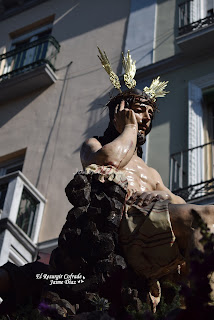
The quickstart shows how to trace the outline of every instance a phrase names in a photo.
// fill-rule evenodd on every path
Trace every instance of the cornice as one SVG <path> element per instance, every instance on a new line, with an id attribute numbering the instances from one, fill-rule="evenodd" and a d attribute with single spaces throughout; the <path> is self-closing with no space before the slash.
<path id="1" fill-rule="evenodd" d="M 184 67 L 192 65 L 206 59 L 213 57 L 213 52 L 214 51 L 210 50 L 208 51 L 202 52 L 190 55 L 186 55 L 185 53 L 180 53 L 165 59 L 161 60 L 157 62 L 141 68 L 137 70 L 135 78 L 137 80 L 139 80 L 143 78 L 144 80 L 154 78 L 157 76 L 171 72 Z"/>

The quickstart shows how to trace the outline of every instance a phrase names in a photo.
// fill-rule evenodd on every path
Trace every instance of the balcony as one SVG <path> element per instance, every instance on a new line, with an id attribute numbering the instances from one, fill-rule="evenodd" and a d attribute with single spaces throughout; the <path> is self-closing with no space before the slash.
<path id="1" fill-rule="evenodd" d="M 45 204 L 46 200 L 41 194 L 28 180 L 20 171 L 18 171 L 13 173 L 0 177 L 0 232 L 2 240 L 0 250 L 0 265 L 8 260 L 20 265 L 33 260 L 37 252 L 37 248 L 36 244 L 38 240 L 38 237 Z"/>
<path id="2" fill-rule="evenodd" d="M 179 28 L 179 36 L 181 36 L 190 33 L 194 31 L 199 31 L 200 29 L 208 27 L 214 25 L 214 14 L 213 14 L 209 16 L 199 20 L 183 26 Z"/>
<path id="3" fill-rule="evenodd" d="M 205 203 L 214 203 L 214 141 L 192 148 L 177 153 L 171 154 L 170 169 L 170 189 L 173 193 L 178 195 L 182 197 L 185 201 L 198 202 L 202 204 Z M 192 177 L 190 173 L 190 166 L 192 166 L 195 173 L 195 178 Z M 201 159 L 200 163 L 195 163 L 196 159 Z"/>
<path id="4" fill-rule="evenodd" d="M 179 5 L 179 24 L 178 37 L 176 38 L 177 42 L 181 49 L 187 53 L 193 53 L 201 52 L 202 50 L 206 51 L 214 48 L 213 37 L 214 39 L 214 14 L 213 9 L 207 12 L 207 16 L 200 19 L 196 21 L 193 16 L 193 12 L 197 10 L 194 7 L 194 0 L 190 0 L 186 1 Z"/>
<path id="5" fill-rule="evenodd" d="M 22 45 L 15 49 L 1 55 L 0 56 L 0 102 L 5 102 L 6 100 L 13 99 L 26 94 L 43 87 L 47 87 L 56 82 L 57 78 L 55 72 L 55 61 L 60 49 L 60 45 L 55 38 L 49 35 L 34 41 Z"/>

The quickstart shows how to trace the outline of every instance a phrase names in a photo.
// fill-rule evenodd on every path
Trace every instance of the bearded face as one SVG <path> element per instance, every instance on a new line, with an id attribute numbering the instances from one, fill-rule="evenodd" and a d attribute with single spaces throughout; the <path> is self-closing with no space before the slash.
<path id="1" fill-rule="evenodd" d="M 138 131 L 137 136 L 137 146 L 139 146 L 143 145 L 146 141 L 146 134 L 143 132 Z"/>
<path id="2" fill-rule="evenodd" d="M 152 122 L 154 113 L 157 108 L 156 103 L 149 98 L 145 93 L 137 89 L 133 89 L 122 93 L 110 100 L 107 105 L 109 109 L 110 122 L 114 128 L 109 130 L 113 130 L 112 134 L 115 129 L 115 127 L 113 123 L 114 121 L 115 108 L 120 104 L 123 99 L 125 102 L 125 107 L 133 110 L 135 114 L 138 125 L 137 144 L 138 148 L 146 142 L 146 136 L 150 131 L 152 127 Z M 117 134 L 115 130 L 115 139 L 118 133 Z"/>
<path id="3" fill-rule="evenodd" d="M 148 100 L 141 96 L 138 95 L 134 96 L 128 96 L 128 98 L 124 99 L 125 102 L 121 108 L 121 102 L 118 103 L 116 108 L 114 112 L 117 117 L 114 117 L 114 121 L 116 121 L 114 125 L 116 129 L 119 133 L 122 133 L 123 128 L 122 123 L 120 119 L 120 113 L 122 118 L 121 119 L 123 119 L 124 115 L 122 115 L 123 111 L 127 109 L 131 109 L 134 113 L 138 126 L 137 141 L 137 145 L 139 146 L 144 144 L 146 140 L 146 135 L 150 132 L 153 115 L 153 107 L 150 105 Z M 118 124 L 116 118 L 118 118 L 119 123 Z"/>
<path id="4" fill-rule="evenodd" d="M 152 124 L 153 115 L 154 111 L 152 106 L 149 104 L 148 100 L 141 96 L 135 96 L 129 106 L 129 108 L 133 110 L 138 124 L 137 143 L 138 146 L 143 145 L 146 141 L 146 135 L 150 132 Z"/>

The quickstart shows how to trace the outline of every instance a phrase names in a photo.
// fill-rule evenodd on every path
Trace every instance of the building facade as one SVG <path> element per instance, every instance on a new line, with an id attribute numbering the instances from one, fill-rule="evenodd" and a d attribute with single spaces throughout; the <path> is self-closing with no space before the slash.
<path id="1" fill-rule="evenodd" d="M 129 1 L 89 1 L 85 0 L 7 1 L 1 0 L 0 27 L 2 31 L 0 38 L 0 114 L 1 130 L 0 139 L 1 149 L 0 153 L 1 235 L 0 264 L 4 263 L 8 260 L 20 265 L 33 260 L 37 254 L 39 242 L 41 251 L 49 252 L 57 243 L 57 238 L 65 221 L 67 213 L 71 208 L 63 190 L 76 172 L 82 169 L 79 157 L 79 152 L 82 142 L 88 137 L 96 134 L 101 135 L 108 122 L 107 112 L 103 107 L 109 99 L 110 85 L 108 78 L 104 76 L 102 67 L 97 56 L 97 45 L 106 49 L 115 71 L 121 69 L 120 56 L 123 48 L 129 9 Z"/>
<path id="2" fill-rule="evenodd" d="M 144 152 L 144 158 L 149 165 L 157 169 L 163 178 L 164 184 L 189 201 L 200 203 L 213 203 L 213 131 L 214 71 L 213 42 L 214 26 L 213 1 L 205 0 L 120 0 L 114 1 L 60 0 L 12 0 L 8 1 L 0 0 L 0 25 L 2 32 L 0 38 L 0 144 L 0 206 L 1 212 L 0 227 L 0 264 L 9 260 L 19 265 L 35 260 L 38 250 L 49 253 L 57 244 L 57 237 L 65 221 L 67 213 L 71 207 L 64 193 L 64 188 L 76 172 L 81 169 L 79 153 L 82 142 L 89 137 L 102 134 L 108 123 L 107 111 L 103 107 L 111 96 L 111 85 L 97 57 L 97 45 L 106 51 L 113 68 L 117 74 L 122 74 L 121 52 L 129 49 L 137 67 L 137 87 L 142 88 L 149 85 L 155 77 L 160 76 L 162 81 L 169 80 L 168 89 L 170 93 L 164 98 L 157 99 L 160 112 L 155 115 L 152 132 L 148 136 Z"/>
<path id="3" fill-rule="evenodd" d="M 213 117 L 214 71 L 213 43 L 214 27 L 214 2 L 207 0 L 178 1 L 174 0 L 155 0 L 153 1 L 132 1 L 125 44 L 125 48 L 130 49 L 137 62 L 137 81 L 139 88 L 150 84 L 152 79 L 160 75 L 162 81 L 169 81 L 167 89 L 171 92 L 164 98 L 159 98 L 158 103 L 160 111 L 155 117 L 153 127 L 147 142 L 147 163 L 160 172 L 164 182 L 171 190 L 185 198 L 185 200 L 197 203 L 213 203 Z"/>

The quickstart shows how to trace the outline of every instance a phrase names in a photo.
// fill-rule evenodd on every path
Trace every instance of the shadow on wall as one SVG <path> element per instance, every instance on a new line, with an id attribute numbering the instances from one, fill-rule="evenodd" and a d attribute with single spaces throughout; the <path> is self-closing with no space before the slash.
<path id="1" fill-rule="evenodd" d="M 108 113 L 108 109 L 106 106 L 107 102 L 114 96 L 118 94 L 117 90 L 110 90 L 113 88 L 109 87 L 109 92 L 105 93 L 104 95 L 102 94 L 97 98 L 90 103 L 89 106 L 88 110 L 85 112 L 89 113 L 89 115 L 87 124 L 87 128 L 83 133 L 82 138 L 80 142 L 80 146 L 76 149 L 75 148 L 74 153 L 80 152 L 80 149 L 82 144 L 85 140 L 94 136 L 102 136 L 108 125 L 109 119 Z"/>
<path id="2" fill-rule="evenodd" d="M 60 43 L 79 36 L 83 34 L 89 34 L 91 30 L 100 29 L 106 26 L 112 24 L 122 19 L 126 19 L 124 30 L 123 42 L 121 48 L 121 53 L 125 45 L 129 13 L 130 11 L 130 4 L 131 0 L 123 1 L 125 0 L 111 1 L 107 1 L 93 0 L 93 4 L 91 1 L 83 0 L 76 1 L 64 0 L 63 2 L 63 6 L 55 8 L 53 7 L 53 13 L 57 13 L 54 23 L 53 30 L 53 35 L 57 40 Z M 117 65 L 117 70 L 113 70 L 118 74 L 121 72 L 122 64 L 120 57 L 116 56 L 111 58 L 111 62 L 112 66 Z M 95 49 L 98 43 L 101 45 L 102 39 L 97 39 L 93 36 L 90 40 Z M 93 69 L 93 72 L 100 69 L 99 61 Z M 85 76 L 85 74 L 78 74 L 75 76 Z M 104 49 L 108 52 L 108 48 L 106 46 Z M 71 77 L 74 78 L 75 74 Z M 91 67 L 89 71 L 91 73 Z"/>
<path id="3" fill-rule="evenodd" d="M 13 100 L 10 100 L 6 102 L 2 105 L 0 107 L 1 116 L 0 119 L 0 128 L 1 128 L 9 121 L 19 113 L 26 107 L 34 100 L 43 92 L 44 92 L 44 88 L 43 88 L 41 89 L 40 89 L 30 93 L 29 94 L 24 96 L 24 99 L 21 97 L 17 99 L 17 98 Z"/>
<path id="4" fill-rule="evenodd" d="M 107 25 L 128 17 L 129 9 L 129 1 L 112 1 L 113 6 L 110 7 L 109 3 L 98 0 L 94 0 L 92 5 L 91 1 L 84 0 L 64 0 L 62 6 L 57 5 L 57 1 L 53 1 L 51 9 L 53 13 L 57 13 L 53 29 L 53 35 L 61 45 L 66 39 L 71 39 L 79 35 L 87 33 L 95 29 L 101 28 Z M 91 103 L 88 110 L 89 114 L 87 128 L 83 134 L 83 138 L 82 141 L 91 136 L 98 135 L 102 135 L 108 123 L 107 116 L 103 116 L 102 113 L 103 106 L 107 103 L 110 97 L 108 91 L 110 87 Z M 24 100 L 20 99 L 16 106 L 11 102 L 0 107 L 2 116 L 0 120 L 0 126 L 2 126 L 19 113 L 43 92 L 46 89 L 42 89 L 34 93 L 29 94 Z M 62 103 L 61 99 L 65 99 L 68 84 L 70 89 L 70 87 L 73 79 L 81 76 L 86 78 L 87 74 L 87 70 L 80 75 L 81 70 L 77 70 L 76 74 L 71 71 L 63 77 L 65 78 L 59 80 L 63 81 L 62 90 L 57 106 L 58 105 L 53 125 L 48 136 L 43 158 L 45 157 L 46 152 L 57 117 L 59 118 L 59 109 L 61 109 Z M 96 67 L 91 71 L 91 66 L 89 72 L 94 72 L 98 74 L 102 67 L 97 59 Z M 119 73 L 122 66 L 117 64 L 120 57 L 116 57 L 110 62 L 113 64 L 115 63 L 118 67 L 116 72 Z M 79 147 L 78 149 L 73 152 L 79 152 Z M 95 39 L 91 40 L 95 43 Z M 71 80 L 69 84 L 67 80 Z M 123 32 L 126 32 L 125 27 Z"/>
<path id="5" fill-rule="evenodd" d="M 122 19 L 126 16 L 129 9 L 129 1 L 114 1 L 113 6 L 107 1 L 94 0 L 93 1 L 83 0 L 63 0 L 63 4 L 62 6 L 57 3 L 59 1 L 52 1 L 48 4 L 49 0 L 47 3 L 40 4 L 41 8 L 51 7 L 52 13 L 57 13 L 57 16 L 54 25 L 57 25 L 58 29 L 64 31 L 53 35 L 58 37 L 58 41 L 64 41 L 73 37 L 77 37 L 77 36 L 98 28 L 100 28 L 106 25 L 114 22 L 118 20 Z M 0 47 L 5 45 L 0 38 Z M 34 12 L 37 8 L 35 7 L 28 10 Z M 28 9 L 25 13 L 27 14 Z"/>
<path id="6" fill-rule="evenodd" d="M 102 27 L 124 18 L 127 17 L 127 13 L 129 10 L 129 1 L 124 2 L 120 1 L 114 1 L 114 7 L 110 6 L 108 1 L 93 0 L 93 5 L 91 1 L 83 0 L 76 1 L 64 0 L 63 3 L 63 7 L 57 7 L 57 16 L 54 23 L 55 27 L 57 25 L 57 29 L 60 33 L 55 35 L 60 42 L 80 35 Z M 64 33 L 60 32 L 60 30 L 64 30 Z M 123 7 L 127 6 L 127 8 Z"/>

